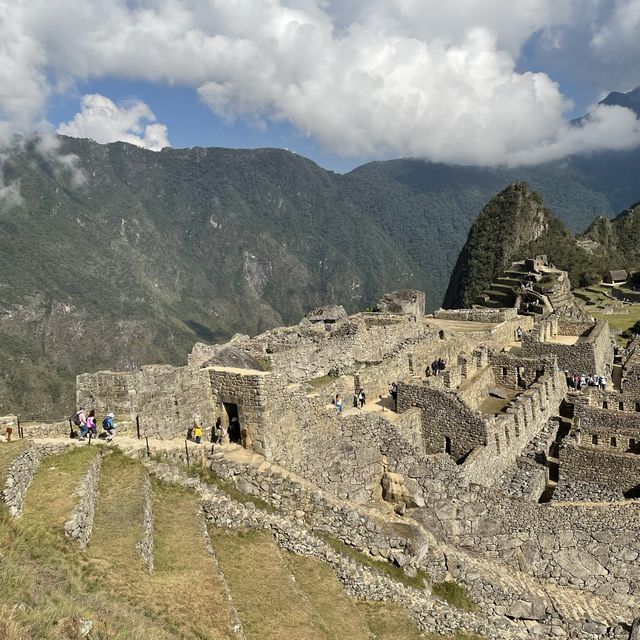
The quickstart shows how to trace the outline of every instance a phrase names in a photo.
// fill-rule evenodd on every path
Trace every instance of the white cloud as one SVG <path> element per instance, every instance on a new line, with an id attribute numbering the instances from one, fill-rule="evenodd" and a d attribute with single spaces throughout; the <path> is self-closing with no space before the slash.
<path id="1" fill-rule="evenodd" d="M 127 106 L 118 106 L 110 99 L 98 94 L 91 94 L 82 96 L 81 109 L 70 122 L 59 125 L 57 132 L 64 135 L 83 138 L 90 138 L 102 144 L 117 141 L 124 141 L 151 150 L 158 151 L 170 145 L 166 126 L 162 124 L 145 124 L 156 120 L 155 116 L 149 107 L 144 103 L 139 101 Z"/>
<path id="2" fill-rule="evenodd" d="M 589 9 L 602 0 L 368 0 L 243 0 L 140 0 L 134 3 L 123 0 L 57 0 L 54 14 L 45 0 L 22 2 L 0 0 L 0 115 L 15 127 L 24 129 L 40 117 L 51 94 L 76 82 L 110 76 L 193 87 L 212 111 L 229 119 L 244 118 L 255 124 L 286 120 L 333 151 L 349 155 L 414 155 L 442 161 L 487 164 L 539 161 L 565 154 L 638 144 L 637 122 L 623 109 L 600 111 L 578 129 L 568 126 L 565 116 L 572 105 L 548 75 L 518 70 L 516 64 L 521 47 L 540 29 L 556 34 L 565 28 L 590 34 L 583 46 L 595 48 L 616 24 L 616 13 Z M 71 122 L 60 126 L 59 131 L 106 141 L 121 139 L 154 149 L 168 142 L 166 128 L 153 122 L 153 115 L 145 104 L 118 107 L 102 96 L 94 96 Z M 616 7 L 633 4 L 632 0 L 617 0 Z M 560 48 L 563 39 L 549 37 Z"/>

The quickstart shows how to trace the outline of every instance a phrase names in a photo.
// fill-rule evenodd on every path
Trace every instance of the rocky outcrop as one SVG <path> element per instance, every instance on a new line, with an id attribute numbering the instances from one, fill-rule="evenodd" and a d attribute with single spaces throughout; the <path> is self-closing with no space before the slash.
<path id="1" fill-rule="evenodd" d="M 379 312 L 407 314 L 418 316 L 424 315 L 426 303 L 426 295 L 424 292 L 411 289 L 407 289 L 386 293 L 377 304 L 375 310 Z"/>
<path id="2" fill-rule="evenodd" d="M 519 182 L 511 185 L 492 199 L 482 210 L 471 228 L 464 246 L 455 265 L 444 300 L 443 307 L 448 308 L 470 307 L 482 290 L 488 287 L 514 260 L 518 249 L 540 237 L 549 227 L 550 218 L 540 196 L 531 190 L 527 183 Z"/>
<path id="3" fill-rule="evenodd" d="M 303 321 L 314 323 L 322 322 L 326 324 L 332 324 L 340 320 L 347 318 L 347 314 L 343 306 L 339 305 L 327 305 L 317 308 L 308 313 Z"/>

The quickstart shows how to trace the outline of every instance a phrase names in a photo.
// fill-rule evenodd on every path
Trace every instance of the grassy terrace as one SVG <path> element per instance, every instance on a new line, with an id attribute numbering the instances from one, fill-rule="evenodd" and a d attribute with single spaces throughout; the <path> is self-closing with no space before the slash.
<path id="1" fill-rule="evenodd" d="M 330 564 L 282 551 L 268 532 L 209 529 L 218 563 L 209 553 L 197 496 L 193 492 L 151 480 L 155 571 L 149 575 L 136 548 L 143 536 L 145 469 L 140 463 L 110 450 L 103 459 L 93 533 L 86 552 L 65 537 L 63 527 L 77 505 L 76 491 L 99 450 L 95 447 L 80 447 L 61 455 L 45 458 L 28 491 L 22 518 L 12 521 L 7 509 L 0 507 L 0 640 L 154 640 L 227 640 L 235 637 L 231 629 L 231 612 L 224 584 L 228 586 L 248 640 L 436 640 L 447 636 L 423 636 L 402 607 L 387 603 L 359 602 L 347 596 Z M 414 586 L 425 586 L 426 573 L 412 579 L 387 563 L 379 563 L 335 540 L 332 544 L 353 558 Z M 456 606 L 468 607 L 466 595 L 456 584 L 433 585 L 433 591 Z M 10 445 L 0 444 L 0 470 L 5 469 L 27 444 L 19 442 Z M 455 635 L 448 640 L 477 640 L 473 636 Z M 84 624 L 92 625 L 89 635 L 82 634 Z"/>
<path id="2" fill-rule="evenodd" d="M 322 640 L 326 638 L 320 616 L 298 586 L 273 540 L 268 533 L 253 531 L 238 532 L 212 528 L 210 534 L 220 565 L 234 597 L 234 604 L 238 612 L 248 640 L 287 640 L 295 638 L 299 640 Z"/>
<path id="3" fill-rule="evenodd" d="M 8 475 L 8 473 L 15 459 L 27 448 L 28 442 L 27 440 L 16 440 L 10 443 L 3 443 L 0 447 L 0 487 L 3 487 Z"/>
<path id="4" fill-rule="evenodd" d="M 583 306 L 584 311 L 588 314 L 599 320 L 607 320 L 612 328 L 621 332 L 627 330 L 640 320 L 640 304 L 625 304 L 606 295 L 608 288 L 601 285 L 595 285 L 582 289 L 578 289 L 574 291 L 574 295 L 585 303 Z M 622 346 L 626 345 L 626 339 L 618 337 L 618 343 Z"/>

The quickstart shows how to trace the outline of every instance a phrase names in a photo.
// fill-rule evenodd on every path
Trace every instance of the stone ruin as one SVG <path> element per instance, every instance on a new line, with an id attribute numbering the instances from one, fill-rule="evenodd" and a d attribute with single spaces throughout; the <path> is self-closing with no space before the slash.
<path id="1" fill-rule="evenodd" d="M 203 421 L 207 434 L 219 416 L 226 428 L 235 416 L 246 431 L 245 447 L 308 485 L 309 495 L 280 478 L 276 487 L 254 469 L 215 459 L 210 463 L 246 490 L 289 507 L 314 525 L 339 528 L 334 507 L 324 508 L 313 490 L 349 506 L 345 513 L 366 509 L 407 524 L 407 540 L 400 535 L 391 554 L 380 536 L 349 541 L 410 569 L 420 567 L 459 578 L 485 603 L 489 589 L 496 611 L 524 620 L 528 629 L 540 628 L 539 637 L 629 637 L 632 617 L 614 613 L 608 622 L 576 621 L 569 636 L 558 620 L 558 607 L 521 585 L 511 594 L 499 593 L 475 563 L 488 563 L 525 577 L 522 583 L 543 585 L 541 590 L 569 588 L 620 606 L 640 610 L 640 446 L 640 342 L 632 344 L 623 363 L 616 365 L 607 322 L 590 322 L 556 308 L 523 314 L 519 305 L 424 313 L 424 295 L 410 290 L 385 295 L 374 311 L 347 315 L 341 306 L 316 308 L 296 326 L 275 328 L 252 338 L 238 335 L 224 345 L 195 344 L 186 366 L 151 365 L 134 372 L 105 371 L 77 376 L 77 403 L 103 412 L 114 411 L 120 423 L 151 438 L 182 438 L 195 419 Z M 616 366 L 622 372 L 612 389 L 569 390 L 565 371 L 603 372 L 614 379 Z M 368 396 L 364 410 L 352 406 L 352 398 L 362 388 Z M 391 382 L 397 383 L 397 411 L 388 393 Z M 430 543 L 416 544 L 416 531 L 428 532 Z M 457 564 L 442 559 L 455 552 L 468 559 Z M 340 393 L 347 408 L 340 414 L 334 403 Z M 431 364 L 439 359 L 447 363 L 435 376 Z"/>

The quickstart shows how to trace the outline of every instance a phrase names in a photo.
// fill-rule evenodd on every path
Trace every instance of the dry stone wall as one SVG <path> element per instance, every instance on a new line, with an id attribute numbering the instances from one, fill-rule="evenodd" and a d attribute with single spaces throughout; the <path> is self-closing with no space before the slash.
<path id="1" fill-rule="evenodd" d="M 42 459 L 48 455 L 52 455 L 66 451 L 70 445 L 65 443 L 38 445 L 31 443 L 16 459 L 10 468 L 2 495 L 4 501 L 7 505 L 13 518 L 19 517 L 22 513 L 27 492 L 35 473 L 39 467 Z"/>
<path id="2" fill-rule="evenodd" d="M 100 372 L 93 374 L 83 374 L 77 377 L 77 404 L 86 408 L 93 408 L 99 416 L 111 411 L 116 414 L 116 421 L 134 422 L 138 415 L 142 434 L 163 439 L 185 435 L 188 427 L 193 425 L 195 415 L 205 421 L 214 422 L 214 411 L 215 403 L 207 370 L 163 365 L 151 365 L 130 373 Z"/>
<path id="3" fill-rule="evenodd" d="M 81 481 L 76 493 L 79 499 L 78 503 L 71 518 L 64 524 L 65 535 L 73 540 L 77 541 L 82 549 L 86 548 L 89 542 L 92 530 L 95 512 L 95 507 L 98 496 L 99 481 L 102 461 L 102 454 L 96 454 L 95 459 L 90 466 L 86 475 Z"/>
<path id="4" fill-rule="evenodd" d="M 273 467 L 261 470 L 249 464 L 242 464 L 214 456 L 210 464 L 215 473 L 223 478 L 232 480 L 238 489 L 244 493 L 262 498 L 275 507 L 278 512 L 302 522 L 311 530 L 329 534 L 356 548 L 365 550 L 373 556 L 386 559 L 400 566 L 420 560 L 428 551 L 428 545 L 418 528 L 399 520 L 393 521 L 392 517 L 382 518 L 379 513 L 362 506 L 336 499 L 332 494 L 325 492 L 313 485 L 290 477 Z"/>
<path id="5" fill-rule="evenodd" d="M 401 413 L 412 407 L 421 408 L 423 439 L 426 453 L 440 453 L 446 450 L 457 460 L 461 459 L 477 446 L 487 444 L 486 424 L 481 414 L 467 406 L 454 391 L 436 388 L 422 384 L 410 384 L 401 381 L 398 385 L 398 409 Z"/>
<path id="6" fill-rule="evenodd" d="M 572 345 L 552 343 L 543 341 L 550 335 L 558 335 L 559 331 L 558 327 L 559 321 L 547 319 L 537 325 L 536 330 L 523 335 L 521 355 L 529 358 L 555 356 L 561 369 L 584 374 L 610 374 L 613 357 L 613 346 L 608 324 L 604 321 L 599 321 L 593 325 L 587 335 L 579 339 L 577 343 Z M 559 334 L 581 336 L 584 332 L 584 323 L 578 323 L 562 322 L 563 331 L 574 331 L 570 333 Z M 555 322 L 556 329 L 551 328 L 550 322 Z"/>
<path id="7" fill-rule="evenodd" d="M 579 447 L 573 438 L 566 438 L 560 449 L 560 482 L 567 480 L 572 483 L 584 483 L 617 490 L 622 493 L 640 489 L 640 455 L 628 453 L 616 452 L 596 447 Z M 589 499 L 598 499 L 599 495 L 595 492 Z"/>
<path id="8" fill-rule="evenodd" d="M 440 309 L 434 313 L 434 317 L 439 319 L 488 323 L 500 323 L 517 318 L 517 309 L 511 307 L 496 309 L 477 307 L 478 308 L 450 310 Z"/>

